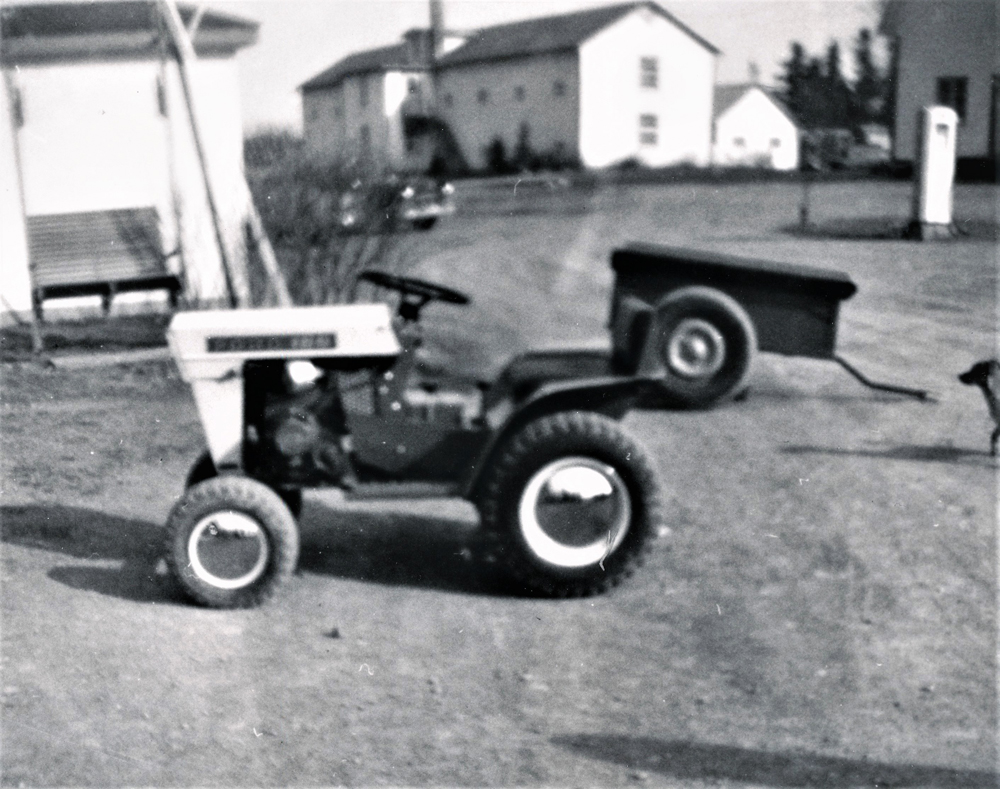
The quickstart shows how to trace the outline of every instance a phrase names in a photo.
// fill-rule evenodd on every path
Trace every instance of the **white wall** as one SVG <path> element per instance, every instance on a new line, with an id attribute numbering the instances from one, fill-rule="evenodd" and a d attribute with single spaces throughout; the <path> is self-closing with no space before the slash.
<path id="1" fill-rule="evenodd" d="M 449 124 L 470 167 L 481 168 L 487 165 L 486 150 L 494 139 L 502 139 L 508 157 L 513 156 L 522 123 L 528 123 L 530 148 L 536 153 L 549 153 L 560 143 L 568 155 L 577 151 L 579 106 L 577 55 L 573 52 L 529 57 L 513 60 L 448 67 L 440 72 L 438 84 L 438 112 Z M 562 96 L 553 95 L 555 82 L 561 83 L 565 90 Z M 479 90 L 488 91 L 488 101 L 484 104 L 478 101 Z M 515 88 L 524 88 L 523 101 L 515 97 Z"/>
<path id="2" fill-rule="evenodd" d="M 124 60 L 112 62 L 68 62 L 20 66 L 11 77 L 21 96 L 23 125 L 16 133 L 23 182 L 25 211 L 28 216 L 154 206 L 160 218 L 163 247 L 167 252 L 181 248 L 182 255 L 169 258 L 166 266 L 175 273 L 186 273 L 188 293 L 196 303 L 214 304 L 226 299 L 226 287 L 188 112 L 176 63 L 164 65 L 155 60 Z M 232 58 L 202 58 L 191 68 L 193 93 L 202 123 L 201 130 L 237 292 L 247 295 L 242 221 L 246 215 L 248 193 L 243 175 L 242 132 L 237 66 Z M 157 93 L 158 79 L 164 84 L 167 115 L 161 113 Z M 63 306 L 82 306 L 93 301 L 65 300 Z M 4 215 L 4 238 L 12 235 Z M 2 117 L 6 135 L 11 132 L 7 117 Z M 16 233 L 24 238 L 23 220 Z"/>
<path id="3" fill-rule="evenodd" d="M 640 8 L 595 35 L 580 47 L 580 150 L 583 163 L 589 167 L 602 167 L 633 157 L 652 167 L 687 162 L 702 165 L 709 163 L 715 56 L 703 46 L 662 16 L 646 8 Z M 658 88 L 647 88 L 640 85 L 640 61 L 641 57 L 656 57 L 658 65 Z M 641 145 L 639 119 L 642 114 L 654 114 L 658 120 L 656 145 Z"/>
<path id="4" fill-rule="evenodd" d="M 227 246 L 227 252 L 237 294 L 245 301 L 248 291 L 245 275 L 246 250 L 242 224 L 245 217 L 249 196 L 243 172 L 242 130 L 237 63 L 232 58 L 201 58 L 191 69 L 191 80 L 212 184 Z M 226 299 L 226 285 L 187 109 L 176 64 L 166 67 L 167 100 L 169 117 L 168 128 L 171 154 L 168 160 L 179 219 L 181 243 L 190 295 L 201 303 L 210 304 Z M 171 261 L 170 266 L 180 265 L 178 261 Z"/>
<path id="5" fill-rule="evenodd" d="M 780 170 L 795 170 L 798 165 L 798 130 L 789 118 L 758 88 L 751 88 L 716 120 L 713 163 L 721 166 L 734 165 L 764 166 Z"/>
<path id="6" fill-rule="evenodd" d="M 22 205 L 16 152 L 11 124 L 7 121 L 11 117 L 6 78 L 0 81 L 0 297 L 0 316 L 6 317 L 11 310 L 16 313 L 29 312 L 31 308 L 31 288 L 29 274 L 27 241 Z"/>
<path id="7" fill-rule="evenodd" d="M 998 12 L 996 4 L 990 0 L 934 0 L 934 2 L 906 2 L 901 9 L 898 31 L 901 43 L 896 113 L 895 158 L 910 161 L 915 158 L 918 114 L 921 108 L 937 103 L 937 77 L 968 77 L 967 116 L 958 129 L 957 152 L 958 157 L 984 157 L 990 155 L 988 151 L 992 74 L 1000 74 L 1000 39 L 998 35 Z"/>
<path id="8" fill-rule="evenodd" d="M 344 96 L 342 86 L 333 88 L 312 90 L 302 93 L 303 115 L 303 135 L 306 151 L 309 156 L 324 159 L 334 159 L 343 154 L 345 127 L 343 115 Z"/>
<path id="9" fill-rule="evenodd" d="M 24 122 L 19 134 L 26 211 L 29 216 L 144 206 L 166 207 L 169 194 L 166 161 L 166 128 L 157 108 L 156 82 L 159 64 L 148 62 L 64 64 L 18 67 L 14 79 L 21 96 Z"/>

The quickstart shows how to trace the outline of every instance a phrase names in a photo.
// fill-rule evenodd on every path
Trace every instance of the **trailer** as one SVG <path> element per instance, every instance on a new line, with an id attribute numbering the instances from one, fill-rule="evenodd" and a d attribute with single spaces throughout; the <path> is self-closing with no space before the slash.
<path id="1" fill-rule="evenodd" d="M 847 274 L 833 270 L 680 248 L 645 244 L 633 244 L 614 251 L 610 260 L 615 276 L 609 325 L 652 323 L 642 362 L 643 371 L 660 373 L 663 393 L 672 404 L 687 407 L 707 407 L 742 391 L 758 351 L 836 361 L 865 386 L 928 400 L 927 391 L 873 382 L 835 352 L 839 306 L 858 290 Z"/>

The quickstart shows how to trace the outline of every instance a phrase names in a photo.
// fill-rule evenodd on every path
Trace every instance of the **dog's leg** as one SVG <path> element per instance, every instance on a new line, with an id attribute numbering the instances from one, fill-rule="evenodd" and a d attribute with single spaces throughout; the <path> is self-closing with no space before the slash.
<path id="1" fill-rule="evenodd" d="M 997 451 L 998 441 L 1000 441 L 1000 426 L 997 426 L 994 430 L 991 436 L 991 450 L 990 454 L 993 458 L 997 456 Z"/>

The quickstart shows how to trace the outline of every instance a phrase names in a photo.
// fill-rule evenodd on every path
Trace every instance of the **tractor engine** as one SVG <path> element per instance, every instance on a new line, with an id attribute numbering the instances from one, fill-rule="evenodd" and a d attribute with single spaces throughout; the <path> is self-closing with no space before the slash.
<path id="1" fill-rule="evenodd" d="M 247 363 L 244 371 L 246 415 L 243 465 L 251 475 L 276 487 L 328 484 L 345 484 L 354 477 L 350 459 L 350 438 L 335 371 L 323 370 L 307 360 Z"/>

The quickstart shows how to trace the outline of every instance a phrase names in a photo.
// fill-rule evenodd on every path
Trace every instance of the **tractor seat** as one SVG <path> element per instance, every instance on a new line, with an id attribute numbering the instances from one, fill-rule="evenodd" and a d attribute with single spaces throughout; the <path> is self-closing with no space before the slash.
<path id="1" fill-rule="evenodd" d="M 617 375 L 632 376 L 639 373 L 653 323 L 654 309 L 644 301 L 634 296 L 624 296 L 616 302 L 611 321 L 611 370 Z"/>

